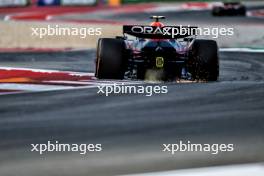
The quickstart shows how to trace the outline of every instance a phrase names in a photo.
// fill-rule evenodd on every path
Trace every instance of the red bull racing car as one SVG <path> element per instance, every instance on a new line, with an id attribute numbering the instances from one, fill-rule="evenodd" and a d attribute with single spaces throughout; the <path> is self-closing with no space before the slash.
<path id="1" fill-rule="evenodd" d="M 99 79 L 144 79 L 148 70 L 161 71 L 159 79 L 166 80 L 166 81 L 178 79 L 213 81 L 217 81 L 219 74 L 219 68 L 218 47 L 216 41 L 210 40 L 196 39 L 196 33 L 197 27 L 189 26 L 165 26 L 159 20 L 166 18 L 162 16 L 154 16 L 150 18 L 156 20 L 148 26 L 134 25 L 127 25 L 123 26 L 123 36 L 119 36 L 115 38 L 100 38 L 98 41 L 95 76 Z"/>

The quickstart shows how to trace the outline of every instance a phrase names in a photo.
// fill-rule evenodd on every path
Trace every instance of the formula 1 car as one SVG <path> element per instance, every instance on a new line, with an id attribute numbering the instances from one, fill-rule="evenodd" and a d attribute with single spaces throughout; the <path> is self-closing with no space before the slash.
<path id="1" fill-rule="evenodd" d="M 221 3 L 223 4 L 213 6 L 212 13 L 213 16 L 237 16 L 235 15 L 245 16 L 246 14 L 246 7 L 242 4 L 239 2 L 224 2 L 226 3 Z"/>
<path id="2" fill-rule="evenodd" d="M 162 16 L 154 16 L 150 18 L 155 20 L 150 26 L 132 25 L 127 25 L 123 26 L 123 35 L 115 38 L 100 38 L 98 41 L 95 76 L 99 79 L 145 79 L 146 73 L 149 70 L 163 71 L 159 79 L 167 81 L 178 79 L 213 81 L 217 81 L 219 74 L 219 70 L 218 47 L 216 41 L 210 40 L 196 39 L 196 33 L 197 27 L 187 26 L 164 26 L 159 20 L 166 18 Z M 134 39 L 129 39 L 132 35 Z"/>

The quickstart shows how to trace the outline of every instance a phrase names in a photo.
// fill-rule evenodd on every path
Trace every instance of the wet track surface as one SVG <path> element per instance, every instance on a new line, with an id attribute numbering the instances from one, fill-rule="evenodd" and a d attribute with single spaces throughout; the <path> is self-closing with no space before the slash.
<path id="1" fill-rule="evenodd" d="M 206 83 L 165 83 L 168 87 L 168 94 L 146 97 L 142 95 L 112 95 L 108 97 L 97 94 L 98 88 L 88 89 L 83 88 L 72 90 L 6 95 L 1 96 L 0 107 L 0 175 L 15 175 L 19 172 L 19 176 L 41 175 L 111 175 L 182 168 L 264 161 L 264 110 L 264 53 L 226 52 L 220 52 L 220 82 Z M 48 54 L 44 53 L 38 53 L 0 54 L 1 66 L 34 68 L 88 72 L 94 72 L 94 66 L 95 50 L 62 52 Z M 103 153 L 90 153 L 84 156 L 74 153 L 53 153 L 42 155 L 31 152 L 31 143 L 47 143 L 48 140 L 57 140 L 63 143 L 103 143 Z M 189 140 L 193 143 L 233 143 L 236 151 L 228 153 L 220 153 L 216 155 L 201 152 L 195 153 L 180 152 L 174 155 L 162 152 L 162 143 L 176 143 L 180 140 Z M 231 18 L 222 17 L 218 23 L 231 23 L 237 20 L 239 24 L 249 22 L 263 24 L 259 19 L 251 19 L 239 17 Z M 215 22 L 214 18 L 209 17 L 209 11 L 203 12 L 194 12 L 210 22 Z M 138 14 L 125 18 L 139 19 L 146 14 Z M 189 21 L 195 21 L 192 17 L 183 15 L 180 21 L 184 21 L 189 18 Z M 169 17 L 175 15 L 172 13 L 166 13 Z M 180 11 L 177 15 L 181 15 Z"/>

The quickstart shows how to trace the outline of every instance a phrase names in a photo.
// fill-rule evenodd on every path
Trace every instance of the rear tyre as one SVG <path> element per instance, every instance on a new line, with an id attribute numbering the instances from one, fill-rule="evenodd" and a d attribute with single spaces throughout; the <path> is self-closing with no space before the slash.
<path id="1" fill-rule="evenodd" d="M 210 81 L 217 81 L 219 76 L 219 66 L 218 47 L 216 41 L 212 40 L 195 40 L 192 46 L 192 49 L 190 54 L 189 65 L 189 71 L 192 75 L 193 79 L 199 80 Z"/>
<path id="2" fill-rule="evenodd" d="M 102 38 L 98 40 L 97 52 L 96 65 L 96 71 L 95 76 L 100 79 L 123 79 L 124 77 L 125 68 L 126 64 L 125 49 L 126 51 L 125 43 L 123 40 L 119 39 L 106 38 Z"/>

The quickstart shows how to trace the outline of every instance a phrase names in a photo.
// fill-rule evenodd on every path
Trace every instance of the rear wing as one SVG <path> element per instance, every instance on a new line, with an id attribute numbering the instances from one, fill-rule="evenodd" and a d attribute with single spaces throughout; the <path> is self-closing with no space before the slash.
<path id="1" fill-rule="evenodd" d="M 124 25 L 123 28 L 123 33 L 126 34 L 134 36 L 140 38 L 159 39 L 175 39 L 184 38 L 190 36 L 196 36 L 198 27 L 190 26 L 169 26 L 159 27 L 151 26 L 131 25 Z"/>

